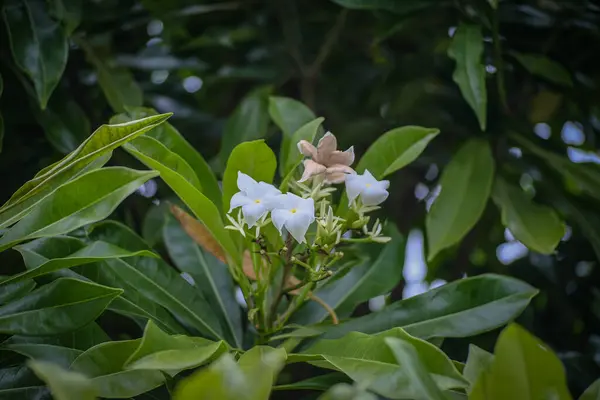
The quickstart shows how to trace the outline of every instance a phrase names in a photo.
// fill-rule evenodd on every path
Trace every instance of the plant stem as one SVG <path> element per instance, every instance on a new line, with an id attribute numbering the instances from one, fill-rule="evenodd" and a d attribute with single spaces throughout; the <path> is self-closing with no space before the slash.
<path id="1" fill-rule="evenodd" d="M 285 244 L 287 249 L 285 257 L 282 278 L 281 283 L 274 301 L 271 308 L 269 318 L 272 325 L 275 321 L 278 307 L 282 299 L 285 294 L 285 287 L 290 273 L 294 264 L 290 261 L 293 253 L 293 238 L 289 233 Z"/>
<path id="2" fill-rule="evenodd" d="M 497 10 L 493 10 L 492 21 L 492 29 L 494 48 L 494 57 L 496 61 L 496 82 L 501 104 L 503 109 L 506 114 L 510 114 L 510 110 L 508 106 L 505 84 L 504 66 L 501 47 L 499 29 L 499 19 Z"/>

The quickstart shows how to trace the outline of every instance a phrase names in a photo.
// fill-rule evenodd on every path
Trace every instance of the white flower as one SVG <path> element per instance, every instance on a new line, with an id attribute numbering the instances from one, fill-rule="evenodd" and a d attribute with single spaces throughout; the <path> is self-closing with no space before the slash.
<path id="1" fill-rule="evenodd" d="M 350 204 L 360 195 L 361 196 L 362 204 L 368 206 L 374 206 L 379 204 L 386 200 L 389 194 L 387 190 L 389 186 L 389 181 L 385 180 L 381 181 L 377 181 L 369 171 L 366 169 L 363 175 L 353 174 L 346 176 L 346 188 Z"/>
<path id="2" fill-rule="evenodd" d="M 286 193 L 272 198 L 273 208 L 271 214 L 273 223 L 281 235 L 283 226 L 291 234 L 293 238 L 300 243 L 305 242 L 305 235 L 309 226 L 315 221 L 314 201 L 312 198 L 304 199 L 294 194 Z"/>
<path id="3" fill-rule="evenodd" d="M 242 213 L 246 222 L 250 228 L 254 226 L 256 222 L 271 210 L 271 198 L 282 193 L 273 186 L 264 182 L 257 182 L 249 176 L 239 171 L 238 172 L 237 186 L 241 191 L 232 196 L 230 204 L 230 208 L 229 212 L 238 207 L 242 207 Z"/>

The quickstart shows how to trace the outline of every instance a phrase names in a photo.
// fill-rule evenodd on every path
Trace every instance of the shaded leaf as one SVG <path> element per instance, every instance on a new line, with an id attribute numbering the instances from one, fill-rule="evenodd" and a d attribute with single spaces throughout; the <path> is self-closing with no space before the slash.
<path id="1" fill-rule="evenodd" d="M 426 339 L 437 337 L 466 337 L 476 335 L 496 328 L 509 322 L 521 313 L 538 291 L 526 283 L 510 277 L 492 274 L 484 274 L 477 276 L 459 280 L 431 290 L 420 295 L 396 302 L 377 312 L 350 320 L 335 326 L 324 328 L 324 338 L 338 338 L 349 332 L 356 331 L 367 333 L 374 333 L 400 326 L 411 335 Z"/>
<path id="2" fill-rule="evenodd" d="M 4 287 L 0 293 L 0 305 L 5 304 L 13 300 L 23 296 L 30 292 L 35 288 L 36 284 L 33 280 L 28 280 L 24 281 L 10 284 Z M 0 285 L 2 285 L 2 279 L 8 278 L 3 276 L 0 279 Z"/>
<path id="3" fill-rule="evenodd" d="M 485 132 L 487 117 L 487 94 L 485 76 L 485 68 L 481 60 L 483 52 L 483 39 L 480 26 L 474 25 L 460 24 L 453 37 L 451 45 L 448 50 L 448 56 L 452 58 L 456 61 L 456 68 L 453 75 L 453 79 L 459 87 L 464 98 L 476 114 L 481 130 Z"/>
<path id="4" fill-rule="evenodd" d="M 496 178 L 492 196 L 494 201 L 501 210 L 503 225 L 510 230 L 514 237 L 530 249 L 543 254 L 552 254 L 565 233 L 565 225 L 553 209 L 546 206 L 536 204 L 529 199 L 524 191 L 518 187 L 512 186 L 500 178 Z"/>
<path id="5" fill-rule="evenodd" d="M 481 374 L 485 372 L 493 360 L 494 356 L 490 353 L 472 344 L 469 345 L 469 350 L 467 359 L 463 374 L 466 379 L 473 385 L 477 380 Z"/>
<path id="6" fill-rule="evenodd" d="M 543 78 L 551 82 L 567 87 L 573 87 L 573 82 L 570 73 L 559 63 L 550 59 L 543 55 L 539 54 L 526 54 L 513 52 L 512 54 L 519 63 L 532 74 Z"/>
<path id="7" fill-rule="evenodd" d="M 408 13 L 420 10 L 441 3 L 430 0 L 406 0 L 399 2 L 395 0 L 331 0 L 335 3 L 351 9 L 372 10 L 385 10 L 400 14 Z"/>
<path id="8" fill-rule="evenodd" d="M 42 170 L 31 180 L 26 183 L 14 193 L 12 197 L 0 208 L 0 228 L 6 227 L 17 221 L 30 211 L 32 207 L 62 184 L 85 171 L 89 167 L 94 166 L 93 161 L 102 161 L 101 165 L 106 162 L 111 151 L 126 142 L 161 124 L 169 118 L 171 114 L 162 114 L 125 124 L 111 125 L 102 125 L 74 151 L 59 161 Z"/>
<path id="9" fill-rule="evenodd" d="M 230 209 L 230 201 L 232 196 L 239 191 L 237 184 L 238 172 L 245 173 L 257 181 L 262 181 L 268 183 L 272 183 L 275 173 L 277 165 L 276 157 L 273 152 L 264 142 L 264 140 L 257 140 L 249 142 L 245 142 L 238 145 L 231 151 L 223 177 L 223 209 L 226 211 Z"/>
<path id="10" fill-rule="evenodd" d="M 0 240 L 0 250 L 6 249 L 26 240 L 66 233 L 85 225 L 108 217 L 123 200 L 136 190 L 145 182 L 159 173 L 152 171 L 137 171 L 121 167 L 109 167 L 86 173 L 60 187 L 41 201 L 38 206 L 5 233 Z"/>
<path id="11" fill-rule="evenodd" d="M 198 245 L 196 240 L 191 238 L 188 232 L 192 231 L 197 236 L 214 240 L 210 234 L 198 235 L 199 230 L 194 228 L 189 224 L 184 225 L 173 218 L 168 218 L 163 230 L 164 240 L 170 258 L 180 271 L 190 274 L 199 289 L 215 311 L 221 322 L 222 327 L 230 343 L 235 347 L 242 348 L 242 317 L 240 307 L 236 301 L 234 283 L 226 265 L 220 260 L 202 250 Z M 197 225 L 193 226 L 204 228 L 201 224 L 192 218 Z"/>
<path id="12" fill-rule="evenodd" d="M 50 10 L 52 14 L 57 20 L 61 21 L 67 35 L 71 35 L 78 26 L 81 20 L 82 8 L 82 0 L 52 0 L 50 3 Z"/>
<path id="13" fill-rule="evenodd" d="M 378 397 L 373 394 L 366 391 L 356 386 L 357 385 L 353 386 L 345 383 L 340 383 L 334 385 L 325 393 L 318 398 L 320 400 L 378 400 Z"/>
<path id="14" fill-rule="evenodd" d="M 273 387 L 273 391 L 288 390 L 312 390 L 325 391 L 339 382 L 347 383 L 351 382 L 344 374 L 336 372 L 326 374 L 313 377 L 300 381 L 292 383 L 278 385 Z"/>
<path id="15" fill-rule="evenodd" d="M 122 290 L 68 278 L 63 278 L 54 281 L 29 294 L 6 305 L 0 307 L 0 332 L 8 334 L 37 335 L 47 335 L 73 331 L 91 322 L 100 315 L 112 300 L 122 292 Z"/>
<path id="16" fill-rule="evenodd" d="M 35 360 L 48 361 L 68 369 L 73 361 L 83 352 L 83 351 L 75 349 L 53 345 L 29 343 L 22 343 L 20 344 L 4 344 L 0 346 L 0 350 L 6 350 L 15 352 Z"/>
<path id="17" fill-rule="evenodd" d="M 223 132 L 221 149 L 219 155 L 221 165 L 225 164 L 235 146 L 243 142 L 264 138 L 266 136 L 269 122 L 268 107 L 268 97 L 271 91 L 271 87 L 266 86 L 257 88 L 245 96 L 229 118 Z"/>
<path id="18" fill-rule="evenodd" d="M 495 169 L 494 160 L 488 143 L 478 139 L 471 139 L 462 146 L 446 166 L 440 178 L 441 191 L 426 217 L 426 225 L 428 244 L 428 260 L 430 261 L 441 251 L 458 243 L 473 227 L 482 215 L 487 203 L 492 187 Z"/>
<path id="19" fill-rule="evenodd" d="M 423 152 L 428 143 L 436 137 L 439 133 L 438 129 L 418 127 L 419 126 L 405 126 L 388 131 L 378 138 L 361 158 L 356 168 L 357 172 L 362 173 L 367 168 L 377 179 L 381 179 L 411 163 Z"/>
<path id="20" fill-rule="evenodd" d="M 550 398 L 560 400 L 570 400 L 571 396 L 567 387 L 564 368 L 558 357 L 541 341 L 516 324 L 510 324 L 500 335 L 496 344 L 494 358 L 488 369 L 481 375 L 473 387 L 469 399 L 478 400 L 496 400 L 514 398 L 529 400 L 544 398 Z"/>
<path id="21" fill-rule="evenodd" d="M 73 399 L 84 400 L 92 400 L 97 399 L 98 391 L 90 379 L 79 373 L 66 370 L 56 364 L 43 361 L 29 361 L 27 365 L 43 380 L 47 383 L 55 400 L 69 400 Z"/>
<path id="22" fill-rule="evenodd" d="M 579 400 L 596 400 L 600 399 L 600 379 L 598 379 L 592 383 L 584 392 L 579 398 Z"/>
<path id="23" fill-rule="evenodd" d="M 106 342 L 110 340 L 107 334 L 94 321 L 80 328 L 70 332 L 49 336 L 29 336 L 13 335 L 2 344 L 46 344 L 82 350 L 86 350 L 100 343 Z"/>
<path id="24" fill-rule="evenodd" d="M 3 7 L 3 16 L 7 27 L 10 46 L 16 65 L 33 81 L 40 108 L 45 109 L 51 95 L 61 78 L 66 66 L 68 55 L 68 44 L 66 36 L 58 23 L 50 18 L 46 3 L 42 0 L 7 0 Z"/>

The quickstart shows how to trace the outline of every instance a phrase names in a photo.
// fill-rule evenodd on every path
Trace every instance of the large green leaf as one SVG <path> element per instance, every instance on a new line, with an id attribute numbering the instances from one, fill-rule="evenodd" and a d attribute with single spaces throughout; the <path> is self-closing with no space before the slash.
<path id="1" fill-rule="evenodd" d="M 286 359 L 286 354 L 284 350 L 263 346 L 255 346 L 240 357 L 238 364 L 228 353 L 224 355 L 209 367 L 201 370 L 181 381 L 175 390 L 173 400 L 201 400 L 205 399 L 236 400 L 268 400 L 274 382 Z"/>
<path id="2" fill-rule="evenodd" d="M 0 294 L 0 305 L 6 304 L 8 302 L 23 296 L 30 292 L 34 289 L 36 285 L 33 280 L 28 280 L 15 283 L 9 284 L 3 288 Z M 8 278 L 4 276 L 0 276 L 0 280 Z"/>
<path id="3" fill-rule="evenodd" d="M 33 81 L 40 108 L 45 109 L 51 95 L 61 78 L 67 64 L 68 52 L 68 41 L 60 25 L 50 17 L 46 3 L 42 0 L 7 0 L 3 7 L 3 14 L 8 33 L 9 42 L 15 64 Z"/>
<path id="4" fill-rule="evenodd" d="M 467 386 L 467 381 L 463 378 L 450 359 L 437 347 L 425 341 L 407 334 L 404 330 L 397 328 L 372 336 L 356 332 L 352 332 L 339 339 L 333 340 L 321 340 L 317 342 L 301 354 L 290 355 L 289 360 L 293 362 L 306 361 L 317 366 L 343 372 L 359 384 L 385 397 L 394 399 L 419 398 L 419 385 L 415 386 L 409 366 L 405 364 L 405 360 L 399 361 L 386 343 L 387 339 L 393 338 L 407 342 L 415 349 L 428 374 L 442 389 L 463 388 Z"/>
<path id="5" fill-rule="evenodd" d="M 203 157 L 184 137 L 174 126 L 168 123 L 165 123 L 146 133 L 146 136 L 149 136 L 157 140 L 170 150 L 178 155 L 185 160 L 194 171 L 201 184 L 202 192 L 219 208 L 221 204 L 221 191 L 216 178 L 210 167 Z M 155 110 L 147 108 L 128 108 L 127 114 L 120 114 L 112 118 L 111 121 L 120 122 L 125 122 L 138 119 L 157 114 Z"/>
<path id="6" fill-rule="evenodd" d="M 407 126 L 393 129 L 385 133 L 375 141 L 361 158 L 356 170 L 362 173 L 366 169 L 370 171 L 377 179 L 381 179 L 390 174 L 402 168 L 415 160 L 424 150 L 430 141 L 434 139 L 439 133 L 438 129 L 418 127 L 419 126 Z"/>
<path id="7" fill-rule="evenodd" d="M 0 228 L 4 228 L 17 221 L 30 211 L 32 207 L 57 188 L 64 183 L 83 172 L 92 165 L 94 161 L 107 161 L 106 157 L 114 149 L 126 142 L 152 129 L 167 120 L 171 114 L 163 114 L 124 124 L 112 125 L 102 125 L 74 151 L 56 163 L 42 170 L 31 180 L 26 183 L 14 193 L 12 197 L 0 208 Z"/>
<path id="8" fill-rule="evenodd" d="M 282 141 L 279 155 L 280 165 L 279 172 L 282 177 L 286 175 L 285 168 L 290 153 L 290 144 L 293 143 L 292 136 L 299 128 L 316 118 L 315 114 L 306 106 L 302 103 L 291 98 L 275 96 L 269 97 L 269 104 L 268 111 L 272 121 L 279 127 L 282 132 Z"/>
<path id="9" fill-rule="evenodd" d="M 237 184 L 238 172 L 245 173 L 257 181 L 262 181 L 268 183 L 272 183 L 275 173 L 277 165 L 277 161 L 273 152 L 264 142 L 264 140 L 256 140 L 254 141 L 241 143 L 234 148 L 229 157 L 223 177 L 223 209 L 227 211 L 230 207 L 230 201 L 232 196 L 239 191 Z"/>
<path id="10" fill-rule="evenodd" d="M 394 303 L 380 311 L 326 328 L 323 338 L 338 338 L 349 332 L 356 331 L 368 333 L 374 333 L 401 326 L 411 335 L 426 339 L 437 337 L 468 337 L 494 329 L 507 323 L 520 314 L 537 293 L 536 289 L 525 283 L 513 278 L 492 274 L 486 274 L 459 280 L 410 298 Z"/>
<path id="11" fill-rule="evenodd" d="M 456 61 L 456 67 L 453 75 L 453 79 L 458 85 L 464 98 L 476 114 L 481 130 L 485 132 L 487 117 L 487 94 L 485 76 L 485 68 L 482 62 L 483 46 L 483 38 L 480 25 L 476 25 L 460 24 L 454 35 L 451 45 L 448 50 L 448 55 Z"/>
<path id="12" fill-rule="evenodd" d="M 160 259 L 145 257 L 134 257 L 124 260 L 120 259 L 103 262 L 104 268 L 108 268 L 127 286 L 122 289 L 136 291 L 146 298 L 162 306 L 188 327 L 215 339 L 224 339 L 218 319 L 208 303 L 198 291 L 183 278 L 169 265 Z M 101 223 L 98 228 L 93 228 L 88 234 L 90 238 L 103 240 L 128 250 L 135 251 L 145 248 L 146 244 L 133 232 L 123 225 L 115 223 L 107 224 Z"/>
<path id="13" fill-rule="evenodd" d="M 416 348 L 408 342 L 404 340 L 392 337 L 385 338 L 386 343 L 390 348 L 395 357 L 397 362 L 402 365 L 407 376 L 414 393 L 415 398 L 419 398 L 435 400 L 446 400 L 446 398 L 429 372 L 428 369 L 423 363 L 420 355 Z"/>
<path id="14" fill-rule="evenodd" d="M 44 344 L 65 347 L 80 350 L 86 350 L 96 345 L 110 340 L 109 336 L 95 322 L 91 322 L 79 329 L 62 334 L 46 336 L 35 336 L 13 335 L 2 344 Z"/>
<path id="15" fill-rule="evenodd" d="M 598 379 L 592 383 L 584 392 L 579 398 L 579 400 L 596 400 L 600 399 L 600 379 Z"/>
<path id="16" fill-rule="evenodd" d="M 458 243 L 473 227 L 482 215 L 487 203 L 492 188 L 495 166 L 490 147 L 487 142 L 477 139 L 471 139 L 462 146 L 445 168 L 440 179 L 441 191 L 426 217 L 426 226 L 428 242 L 428 260 L 432 260 L 439 252 Z"/>
<path id="17" fill-rule="evenodd" d="M 469 399 L 476 400 L 484 400 L 517 399 L 529 400 L 550 398 L 560 400 L 570 400 L 571 396 L 567 387 L 564 368 L 560 360 L 548 346 L 516 324 L 510 324 L 500 335 L 496 344 L 494 358 L 489 367 L 479 378 L 473 387 Z"/>
<path id="18" fill-rule="evenodd" d="M 268 97 L 271 91 L 271 86 L 257 88 L 244 97 L 238 106 L 228 120 L 223 132 L 221 149 L 219 154 L 220 162 L 224 166 L 235 146 L 243 142 L 264 138 L 266 136 L 269 123 L 268 106 Z"/>
<path id="19" fill-rule="evenodd" d="M 29 368 L 22 364 L 14 366 L 0 369 L 0 399 L 7 399 L 6 394 L 2 392 L 9 388 L 10 389 L 33 387 L 43 384 L 42 383 Z M 15 397 L 9 398 L 14 399 Z"/>
<path id="20" fill-rule="evenodd" d="M 196 176 L 191 168 L 183 159 L 168 149 L 155 139 L 148 137 L 141 137 L 125 146 L 126 150 L 132 154 L 146 165 L 160 172 L 162 178 L 205 226 L 237 265 L 241 265 L 241 257 L 231 237 L 225 228 L 218 208 L 202 193 Z"/>
<path id="21" fill-rule="evenodd" d="M 321 130 L 321 125 L 325 118 L 319 117 L 307 123 L 296 130 L 292 135 L 289 141 L 286 159 L 284 167 L 284 177 L 291 173 L 296 166 L 301 162 L 304 156 L 303 154 L 299 152 L 297 145 L 302 139 L 312 143 L 320 130 Z"/>
<path id="22" fill-rule="evenodd" d="M 570 73 L 559 63 L 550 59 L 543 55 L 539 54 L 526 54 L 513 52 L 512 54 L 519 63 L 532 74 L 539 76 L 551 82 L 567 87 L 573 87 L 573 82 Z"/>
<path id="23" fill-rule="evenodd" d="M 101 344 L 94 347 L 81 354 L 71 365 L 71 369 L 87 376 L 98 389 L 99 396 L 103 398 L 124 398 L 133 397 L 149 391 L 164 384 L 165 378 L 161 371 L 149 370 L 124 370 L 124 366 L 128 358 L 133 354 L 140 344 L 141 338 L 136 340 L 114 341 Z"/>
<path id="24" fill-rule="evenodd" d="M 481 374 L 485 372 L 493 360 L 493 355 L 490 353 L 470 343 L 469 347 L 469 351 L 465 367 L 463 373 L 464 377 L 469 381 L 471 385 L 475 384 Z"/>
<path id="25" fill-rule="evenodd" d="M 43 199 L 38 206 L 4 234 L 0 240 L 0 251 L 26 240 L 37 238 L 63 234 L 88 224 L 108 217 L 123 200 L 149 179 L 158 175 L 156 171 L 138 171 L 120 167 L 110 167 L 89 172 L 65 184 Z"/>
<path id="26" fill-rule="evenodd" d="M 69 368 L 71 364 L 83 351 L 66 347 L 46 344 L 28 343 L 16 343 L 14 344 L 4 344 L 0 346 L 0 350 L 12 351 L 20 354 L 32 359 L 51 362 L 59 365 L 65 368 Z"/>
<path id="27" fill-rule="evenodd" d="M 113 299 L 122 293 L 121 289 L 112 288 L 68 278 L 62 278 L 40 288 L 29 294 L 6 305 L 0 307 L 0 333 L 30 335 L 45 335 L 56 334 L 75 330 L 87 324 L 99 316 Z"/>
<path id="28" fill-rule="evenodd" d="M 224 332 L 230 343 L 238 348 L 242 348 L 242 320 L 241 309 L 236 301 L 234 283 L 227 267 L 212 255 L 201 249 L 174 218 L 169 217 L 163 227 L 164 242 L 171 259 L 180 271 L 190 274 L 199 289 L 219 318 Z"/>
<path id="29" fill-rule="evenodd" d="M 83 265 L 72 270 L 58 270 L 57 275 L 92 281 L 105 286 L 122 288 L 126 291 L 111 303 L 108 308 L 120 314 L 152 320 L 171 333 L 182 333 L 186 332 L 176 320 L 161 306 L 143 296 L 135 289 L 135 285 L 130 285 L 119 277 L 113 270 L 100 263 Z M 70 259 L 72 254 L 82 252 L 86 246 L 85 242 L 77 238 L 61 236 L 57 236 L 35 240 L 17 248 L 23 257 L 27 268 L 31 270 L 56 260 Z M 130 254 L 144 254 L 147 249 L 140 249 Z M 120 248 L 119 251 L 126 251 Z"/>
<path id="30" fill-rule="evenodd" d="M 79 265 L 91 263 L 114 258 L 123 258 L 136 256 L 159 257 L 155 254 L 148 251 L 131 252 L 105 242 L 98 241 L 93 243 L 82 249 L 63 258 L 52 259 L 42 264 L 37 267 L 13 276 L 3 281 L 0 281 L 0 287 L 7 284 L 19 282 L 57 271 L 61 269 L 70 268 Z"/>
<path id="31" fill-rule="evenodd" d="M 56 400 L 70 400 L 74 399 L 83 400 L 95 400 L 99 392 L 97 388 L 92 381 L 82 374 L 64 369 L 56 364 L 44 361 L 29 361 L 27 365 L 36 373 L 36 375 L 46 382 L 49 387 L 53 397 Z"/>
<path id="32" fill-rule="evenodd" d="M 350 315 L 357 305 L 379 295 L 385 294 L 392 290 L 402 278 L 404 255 L 404 244 L 401 236 L 395 226 L 389 235 L 393 238 L 388 244 L 379 246 L 375 254 L 379 254 L 375 260 L 365 260 L 358 265 L 350 265 L 346 274 L 341 271 L 328 282 L 316 290 L 314 294 L 324 301 L 342 317 Z M 323 307 L 314 302 L 308 302 L 292 316 L 291 322 L 305 325 L 323 321 L 329 314 Z"/>
<path id="33" fill-rule="evenodd" d="M 194 338 L 182 335 L 172 336 L 167 334 L 150 321 L 145 327 L 144 335 L 138 347 L 125 362 L 125 368 L 129 370 L 153 370 L 162 371 L 174 377 L 182 370 L 196 368 L 211 361 L 229 350 L 223 341 L 212 342 L 202 338 Z"/>
<path id="34" fill-rule="evenodd" d="M 546 206 L 536 204 L 529 199 L 525 192 L 518 187 L 509 184 L 501 178 L 496 178 L 493 190 L 492 198 L 501 210 L 503 225 L 509 229 L 516 239 L 532 250 L 544 254 L 552 254 L 565 233 L 565 226 L 554 210 Z"/>

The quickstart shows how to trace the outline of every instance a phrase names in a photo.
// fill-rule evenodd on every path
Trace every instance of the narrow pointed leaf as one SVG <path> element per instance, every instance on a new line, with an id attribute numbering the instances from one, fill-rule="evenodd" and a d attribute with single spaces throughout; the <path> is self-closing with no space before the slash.
<path id="1" fill-rule="evenodd" d="M 470 343 L 469 347 L 469 351 L 465 367 L 463 373 L 465 377 L 473 386 L 481 374 L 485 372 L 493 360 L 493 355 L 490 353 Z"/>
<path id="2" fill-rule="evenodd" d="M 0 249 L 6 249 L 26 240 L 42 237 L 64 234 L 80 227 L 108 217 L 123 200 L 148 180 L 158 174 L 154 171 L 137 171 L 121 167 L 111 167 L 89 172 L 62 186 L 39 203 L 36 208 L 14 226 L 8 230 L 0 240 Z"/>
<path id="3" fill-rule="evenodd" d="M 498 177 L 495 182 L 492 196 L 494 201 L 501 210 L 503 225 L 510 230 L 514 237 L 530 249 L 543 254 L 552 254 L 565 233 L 565 225 L 553 209 L 546 206 L 536 204 L 528 198 L 526 194 L 518 187 L 512 186 L 502 179 Z"/>
<path id="4" fill-rule="evenodd" d="M 557 62 L 546 57 L 546 56 L 539 54 L 526 54 L 513 52 L 512 54 L 519 63 L 532 74 L 539 76 L 549 81 L 565 87 L 573 87 L 573 82 L 570 74 L 566 68 Z"/>
<path id="5" fill-rule="evenodd" d="M 592 383 L 584 392 L 579 398 L 579 400 L 596 400 L 600 399 L 600 379 L 598 379 Z"/>
<path id="6" fill-rule="evenodd" d="M 91 322 L 100 315 L 112 300 L 122 292 L 122 290 L 66 278 L 55 281 L 19 299 L 0 308 L 0 332 L 7 334 L 40 335 L 57 334 L 75 330 Z"/>
<path id="7" fill-rule="evenodd" d="M 487 142 L 477 139 L 471 139 L 462 146 L 445 168 L 440 179 L 441 191 L 426 217 L 426 225 L 428 244 L 428 260 L 431 261 L 441 251 L 458 243 L 473 227 L 482 215 L 487 203 L 492 187 L 495 168 L 490 146 Z"/>
<path id="8" fill-rule="evenodd" d="M 481 130 L 485 132 L 487 119 L 487 94 L 485 76 L 485 68 L 482 62 L 483 48 L 483 38 L 480 27 L 477 25 L 460 24 L 454 35 L 451 45 L 448 50 L 448 55 L 456 61 L 456 68 L 452 77 L 459 87 L 464 98 L 476 114 Z"/>
<path id="9" fill-rule="evenodd" d="M 12 197 L 0 208 L 0 228 L 6 227 L 17 221 L 30 211 L 32 207 L 65 182 L 80 174 L 97 159 L 107 161 L 106 157 L 110 152 L 124 143 L 152 129 L 167 120 L 171 114 L 162 114 L 123 124 L 111 125 L 102 125 L 75 150 L 58 162 L 42 170 L 31 180 L 26 183 L 14 193 Z"/>

